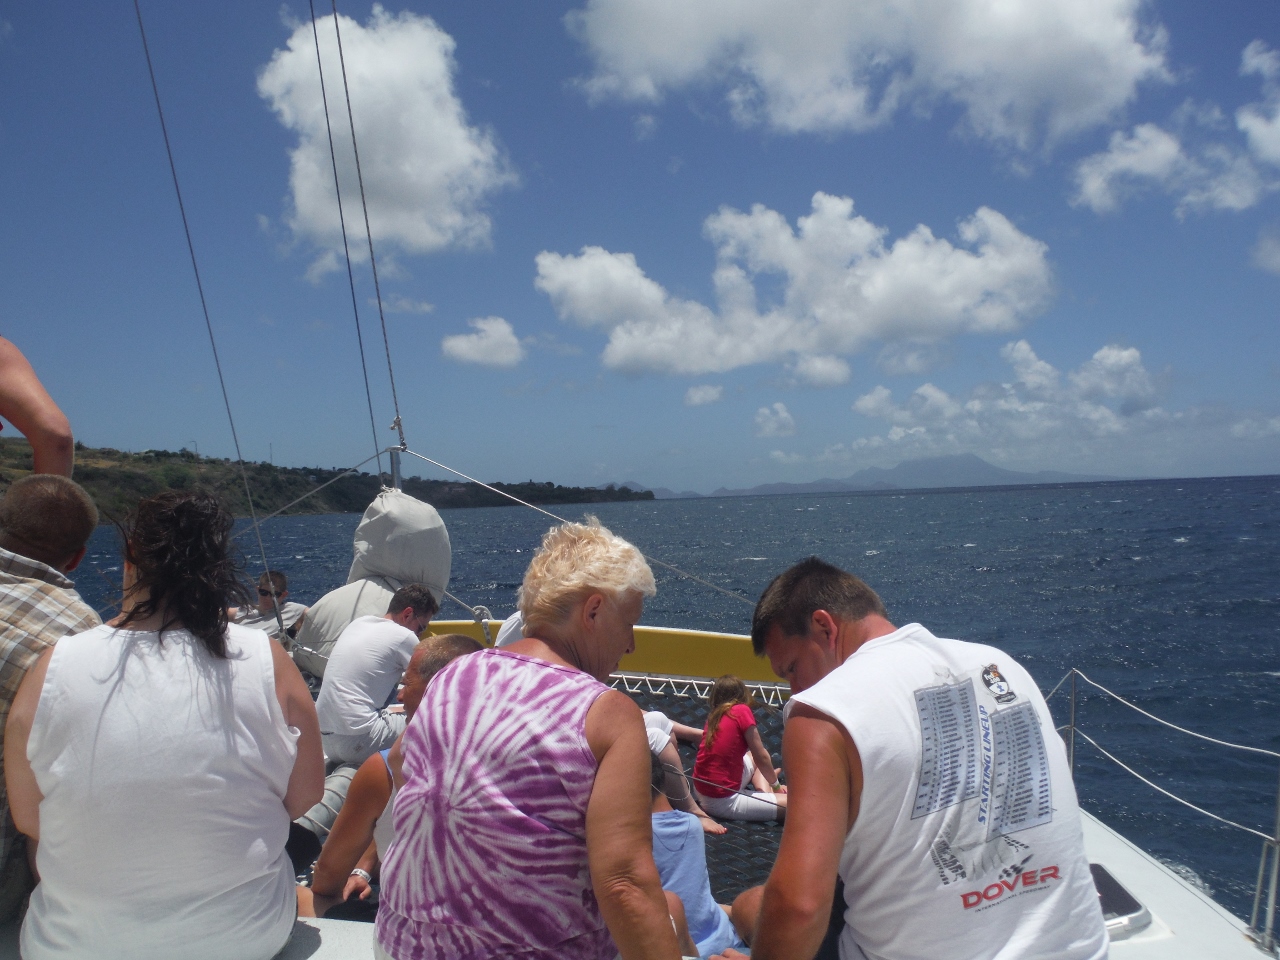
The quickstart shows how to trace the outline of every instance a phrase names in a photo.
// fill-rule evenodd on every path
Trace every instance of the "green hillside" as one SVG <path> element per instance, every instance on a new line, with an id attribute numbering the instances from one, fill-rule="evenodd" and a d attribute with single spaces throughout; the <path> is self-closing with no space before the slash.
<path id="1" fill-rule="evenodd" d="M 90 492 L 105 518 L 125 516 L 140 499 L 166 489 L 204 488 L 219 494 L 237 516 L 248 516 L 250 512 L 239 467 L 234 461 L 199 456 L 187 450 L 132 453 L 108 448 L 92 448 L 77 444 L 74 479 Z M 363 511 L 383 486 L 378 476 L 362 472 L 340 477 L 342 469 L 278 467 L 267 463 L 247 463 L 245 467 L 255 510 L 260 514 L 273 512 L 326 484 L 325 488 L 285 511 L 289 514 L 315 514 Z M 594 503 L 653 499 L 654 493 L 610 486 L 604 489 L 573 487 L 530 481 L 516 484 L 494 483 L 495 487 L 528 502 L 543 504 Z M 426 480 L 411 477 L 403 479 L 403 491 L 440 509 L 508 505 L 512 502 L 473 483 Z M 31 449 L 24 439 L 0 438 L 0 487 L 30 473 L 32 465 Z"/>

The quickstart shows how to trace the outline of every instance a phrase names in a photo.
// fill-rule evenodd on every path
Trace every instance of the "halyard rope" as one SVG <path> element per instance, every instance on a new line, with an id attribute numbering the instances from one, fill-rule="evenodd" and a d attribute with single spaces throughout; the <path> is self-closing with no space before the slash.
<path id="1" fill-rule="evenodd" d="M 252 522 L 256 533 L 264 574 L 270 570 L 255 510 L 221 365 L 206 299 L 204 294 L 193 242 L 180 188 L 175 162 L 168 135 L 156 78 L 147 42 L 139 0 L 134 0 L 135 11 L 169 165 L 201 306 L 228 419 Z M 277 605 L 276 616 L 282 634 L 285 628 Z"/>
<path id="2" fill-rule="evenodd" d="M 375 258 L 365 190 L 363 180 L 344 56 L 336 0 L 332 0 L 332 11 L 352 143 L 370 259 L 370 263 L 384 346 L 395 415 L 392 427 L 397 431 L 400 450 L 406 449 L 406 445 L 398 400 L 391 354 Z M 314 29 L 314 8 L 312 14 Z"/>
<path id="3" fill-rule="evenodd" d="M 309 0 L 310 10 L 324 112 L 326 123 L 339 217 L 359 350 L 362 372 L 366 394 L 370 423 L 378 466 L 379 477 L 381 477 L 381 453 L 375 421 L 364 348 L 351 257 L 348 243 L 337 164 L 330 118 L 313 0 Z M 335 9 L 335 27 L 337 17 Z M 354 128 L 352 133 L 354 145 Z"/>

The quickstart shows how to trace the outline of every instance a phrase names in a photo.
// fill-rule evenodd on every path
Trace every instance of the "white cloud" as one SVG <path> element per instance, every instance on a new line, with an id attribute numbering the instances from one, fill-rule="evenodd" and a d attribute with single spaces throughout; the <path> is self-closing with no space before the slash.
<path id="1" fill-rule="evenodd" d="M 1245 143 L 1233 144 L 1226 141 L 1222 111 L 1214 105 L 1184 104 L 1173 116 L 1174 133 L 1153 123 L 1137 124 L 1130 133 L 1115 131 L 1106 150 L 1083 159 L 1075 169 L 1076 193 L 1072 202 L 1100 213 L 1115 211 L 1126 198 L 1153 186 L 1176 198 L 1179 217 L 1193 210 L 1245 210 L 1257 204 L 1267 193 L 1280 188 L 1280 183 L 1265 167 L 1280 167 L 1280 54 L 1255 39 L 1242 52 L 1240 73 L 1261 77 L 1263 99 L 1236 110 L 1236 125 Z"/>
<path id="2" fill-rule="evenodd" d="M 1119 206 L 1121 189 L 1127 179 L 1147 178 L 1163 181 L 1168 179 L 1187 162 L 1178 139 L 1155 125 L 1147 123 L 1135 127 L 1131 136 L 1119 131 L 1113 133 L 1107 151 L 1087 157 L 1077 167 L 1077 203 L 1088 206 L 1097 213 L 1110 212 Z"/>
<path id="3" fill-rule="evenodd" d="M 937 344 L 906 341 L 887 344 L 880 352 L 876 362 L 878 367 L 884 372 L 891 375 L 920 374 L 934 367 L 939 361 L 939 352 Z"/>
<path id="4" fill-rule="evenodd" d="M 1120 412 L 1126 416 L 1148 410 L 1154 405 L 1156 389 L 1142 363 L 1140 353 L 1136 348 L 1123 348 L 1109 344 L 1097 351 L 1091 359 L 1068 375 L 1077 397 L 1089 401 L 1113 400 L 1118 402 Z"/>
<path id="5" fill-rule="evenodd" d="M 806 355 L 798 358 L 791 366 L 791 371 L 801 382 L 817 387 L 837 386 L 848 382 L 851 372 L 848 364 L 839 357 L 828 355 Z"/>
<path id="6" fill-rule="evenodd" d="M 1186 147 L 1178 137 L 1154 124 L 1137 125 L 1129 135 L 1117 130 L 1112 136 L 1107 150 L 1087 157 L 1078 164 L 1076 171 L 1077 194 L 1072 201 L 1100 213 L 1115 211 L 1125 199 L 1152 184 L 1178 199 L 1178 214 L 1205 209 L 1238 211 L 1254 206 L 1271 187 L 1244 153 L 1224 143 L 1206 143 L 1193 152 Z"/>
<path id="7" fill-rule="evenodd" d="M 778 402 L 769 407 L 760 407 L 755 415 L 756 433 L 757 437 L 771 437 L 788 436 L 794 434 L 796 425 L 793 417 L 783 403 Z"/>
<path id="8" fill-rule="evenodd" d="M 884 421 L 891 427 L 884 436 L 856 440 L 852 448 L 896 446 L 916 455 L 978 449 L 999 455 L 1035 442 L 1040 450 L 1063 449 L 1074 443 L 1088 443 L 1166 428 L 1179 418 L 1156 405 L 1158 391 L 1137 349 L 1106 345 L 1066 376 L 1036 355 L 1025 339 L 1007 344 L 1000 353 L 1014 375 L 1008 382 L 979 385 L 965 398 L 952 396 L 932 383 L 922 384 L 899 405 L 885 386 L 878 386 L 856 400 L 852 410 L 866 417 Z"/>
<path id="9" fill-rule="evenodd" d="M 636 116 L 634 123 L 634 131 L 636 139 L 641 141 L 649 139 L 653 136 L 657 129 L 658 123 L 657 118 L 651 114 L 646 113 Z"/>
<path id="10" fill-rule="evenodd" d="M 427 301 L 414 300 L 399 294 L 393 294 L 384 299 L 383 303 L 384 311 L 388 313 L 402 313 L 425 314 L 434 311 L 434 304 Z"/>
<path id="11" fill-rule="evenodd" d="M 525 349 L 506 320 L 498 316 L 468 320 L 468 324 L 477 332 L 470 334 L 460 334 L 445 337 L 442 341 L 442 350 L 445 355 L 457 361 L 497 367 L 514 367 L 524 359 Z"/>
<path id="12" fill-rule="evenodd" d="M 1142 0 L 1010 0 L 996 5 L 986 0 L 882 0 L 876 3 L 852 3 L 845 0 L 704 0 L 591 0 L 565 19 L 570 30 L 587 48 L 596 69 L 582 84 L 591 100 L 616 99 L 653 105 L 672 92 L 701 88 L 722 90 L 734 119 L 743 124 L 762 124 L 781 132 L 863 131 L 886 123 L 901 110 L 927 111 L 940 101 L 959 104 L 968 129 L 993 140 L 1028 149 L 1041 139 L 1052 142 L 1108 121 L 1135 96 L 1141 82 L 1170 80 L 1165 64 L 1163 30 L 1141 22 Z"/>
<path id="13" fill-rule="evenodd" d="M 887 245 L 886 230 L 854 214 L 852 199 L 816 193 L 810 215 L 799 218 L 794 231 L 781 214 L 757 204 L 748 214 L 726 207 L 706 219 L 703 230 L 717 248 L 717 266 L 713 277 L 718 309 L 672 295 L 642 271 L 634 256 L 588 245 L 576 256 L 544 251 L 537 256 L 536 287 L 548 294 L 562 319 L 609 332 L 603 360 L 608 368 L 685 374 L 720 373 L 755 363 L 790 362 L 813 382 L 834 383 L 841 374 L 839 356 L 854 354 L 873 341 L 932 341 L 960 334 L 1011 331 L 1044 307 L 1051 289 L 1046 245 L 1022 233 L 1001 214 L 984 206 L 957 227 L 961 247 L 935 235 L 924 224 Z M 780 302 L 760 304 L 756 278 L 779 276 L 783 279 Z"/>
<path id="14" fill-rule="evenodd" d="M 489 194 L 516 181 L 491 133 L 470 124 L 453 87 L 455 41 L 429 18 L 406 12 L 392 16 L 376 3 L 366 25 L 341 16 L 342 40 L 373 241 L 415 255 L 449 247 L 478 247 L 489 242 L 491 223 L 483 208 Z M 339 218 L 311 23 L 298 24 L 284 49 L 277 50 L 258 76 L 258 90 L 284 126 L 299 136 L 291 152 L 290 205 L 286 218 L 296 237 L 320 249 L 309 275 L 315 278 L 336 267 L 335 252 L 341 249 Z M 317 22 L 348 232 L 353 256 L 367 256 L 358 188 L 332 15 Z"/>
<path id="15" fill-rule="evenodd" d="M 699 406 L 714 403 L 721 400 L 723 393 L 723 387 L 718 385 L 696 385 L 689 388 L 686 392 L 684 402 L 686 406 Z"/>
<path id="16" fill-rule="evenodd" d="M 806 457 L 800 453 L 790 452 L 786 452 L 779 450 L 774 450 L 769 453 L 770 459 L 777 463 L 785 465 L 789 465 L 805 461 Z"/>
<path id="17" fill-rule="evenodd" d="M 1280 167 L 1280 53 L 1270 49 L 1260 40 L 1254 40 L 1243 50 L 1241 68 L 1242 75 L 1256 74 L 1262 78 L 1264 99 L 1260 102 L 1244 106 L 1236 113 L 1237 125 L 1245 135 L 1251 150 L 1258 159 Z"/>
<path id="18" fill-rule="evenodd" d="M 1251 440 L 1280 435 L 1280 417 L 1273 417 L 1260 419 L 1246 418 L 1232 425 L 1230 432 L 1233 438 L 1243 440 Z"/>
<path id="19" fill-rule="evenodd" d="M 1263 231 L 1252 251 L 1252 261 L 1256 267 L 1280 276 L 1280 231 L 1272 229 Z"/>

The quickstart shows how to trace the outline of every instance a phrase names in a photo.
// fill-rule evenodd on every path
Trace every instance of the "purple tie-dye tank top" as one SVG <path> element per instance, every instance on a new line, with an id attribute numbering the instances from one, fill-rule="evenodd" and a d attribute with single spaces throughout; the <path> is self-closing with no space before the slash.
<path id="1" fill-rule="evenodd" d="M 583 732 L 587 711 L 607 686 L 584 673 L 507 651 L 487 650 L 455 660 L 434 678 L 403 738 L 403 784 L 394 807 L 395 840 L 383 864 L 376 938 L 393 960 L 465 960 L 503 956 L 531 960 L 604 960 L 617 955 L 592 891 L 585 840 L 585 816 L 598 767 Z"/>

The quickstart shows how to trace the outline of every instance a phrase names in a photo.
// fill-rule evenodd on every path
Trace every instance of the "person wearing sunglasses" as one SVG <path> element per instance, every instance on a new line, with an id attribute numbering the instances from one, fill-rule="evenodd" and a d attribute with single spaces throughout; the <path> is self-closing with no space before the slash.
<path id="1" fill-rule="evenodd" d="M 279 640 L 289 649 L 289 640 L 295 637 L 308 609 L 305 605 L 288 601 L 288 580 L 283 572 L 272 570 L 262 574 L 258 581 L 256 606 L 248 605 L 231 611 L 231 618 L 235 623 L 265 632 L 269 636 Z"/>

